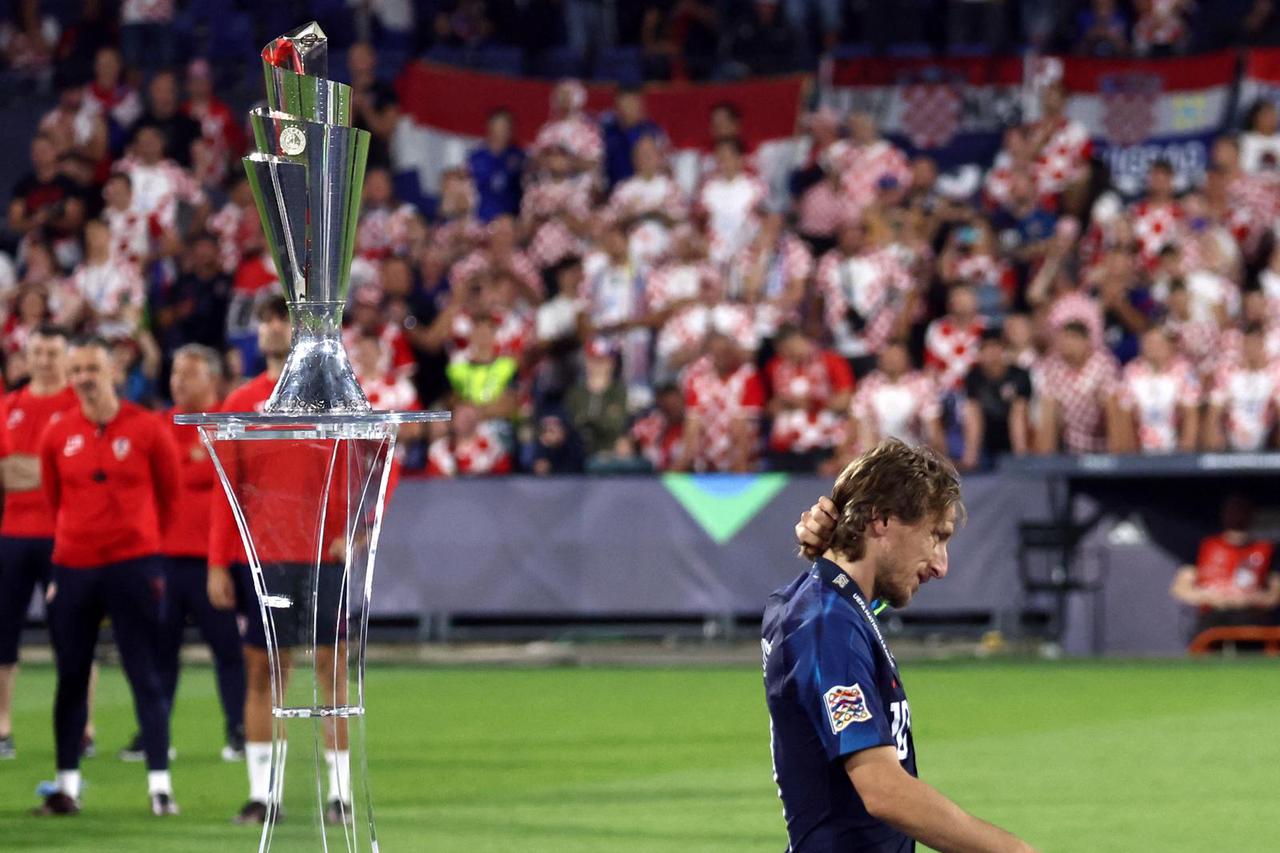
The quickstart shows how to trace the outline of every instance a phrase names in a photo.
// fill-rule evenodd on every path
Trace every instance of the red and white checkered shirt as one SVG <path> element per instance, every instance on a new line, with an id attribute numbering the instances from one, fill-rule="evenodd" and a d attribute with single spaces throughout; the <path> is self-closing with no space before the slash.
<path id="1" fill-rule="evenodd" d="M 1216 352 L 1218 360 L 1213 369 L 1228 365 L 1244 363 L 1244 333 L 1239 327 L 1222 330 L 1217 340 Z M 1280 325 L 1273 317 L 1267 324 L 1264 333 L 1264 350 L 1268 361 L 1280 364 Z"/>
<path id="2" fill-rule="evenodd" d="M 1083 290 L 1077 289 L 1060 294 L 1051 303 L 1046 315 L 1046 324 L 1049 329 L 1055 331 L 1072 322 L 1079 322 L 1085 325 L 1088 330 L 1090 339 L 1095 347 L 1101 346 L 1103 342 L 1104 318 L 1100 302 Z"/>
<path id="3" fill-rule="evenodd" d="M 1154 268 L 1161 250 L 1167 246 L 1174 245 L 1180 240 L 1185 221 L 1185 211 L 1177 201 L 1156 204 L 1145 199 L 1130 206 L 1129 215 L 1132 222 L 1134 235 L 1138 243 L 1139 257 L 1149 270 Z"/>
<path id="4" fill-rule="evenodd" d="M 413 384 L 406 376 L 394 372 L 373 376 L 357 376 L 360 386 L 373 409 L 387 411 L 415 411 L 421 409 L 416 390 Z"/>
<path id="5" fill-rule="evenodd" d="M 854 389 L 853 375 L 846 361 L 833 351 L 820 350 L 804 363 L 798 364 L 778 356 L 772 357 L 766 369 L 770 390 L 775 397 L 782 394 L 802 405 L 776 413 L 773 419 L 769 445 L 771 449 L 781 452 L 805 452 L 821 448 L 831 448 L 839 445 L 844 436 L 844 416 L 827 408 L 833 396 Z"/>
<path id="6" fill-rule="evenodd" d="M 1012 181 L 1016 168 L 1015 160 L 1009 152 L 1001 150 L 996 156 L 991 167 L 987 172 L 983 180 L 982 195 L 987 205 L 992 208 L 1004 207 L 1010 202 L 1012 190 Z"/>
<path id="7" fill-rule="evenodd" d="M 1239 451 L 1256 451 L 1265 449 L 1269 437 L 1276 424 L 1277 406 L 1280 402 L 1280 370 L 1274 362 L 1259 370 L 1250 370 L 1241 363 L 1223 364 L 1214 376 L 1208 397 L 1210 404 L 1223 412 L 1228 449 Z"/>
<path id="8" fill-rule="evenodd" d="M 715 174 L 702 185 L 697 195 L 698 204 L 708 215 L 707 228 L 712 263 L 726 265 L 755 235 L 759 221 L 758 210 L 769 195 L 765 185 L 757 176 L 741 171 L 736 177 L 730 179 Z"/>
<path id="9" fill-rule="evenodd" d="M 760 346 L 756 312 L 753 306 L 737 303 L 720 303 L 712 305 L 699 303 L 687 307 L 674 314 L 660 329 L 657 336 L 655 350 L 659 360 L 665 363 L 679 351 L 699 346 L 712 331 L 731 337 L 741 349 L 753 354 Z"/>
<path id="10" fill-rule="evenodd" d="M 709 357 L 704 356 L 686 368 L 683 380 L 687 417 L 698 419 L 702 425 L 700 446 L 695 448 L 694 467 L 700 471 L 726 471 L 731 467 L 733 457 L 732 430 L 734 422 L 747 421 L 758 431 L 758 419 L 765 402 L 764 386 L 754 366 L 749 363 L 744 364 L 727 377 L 721 376 L 715 369 Z"/>
<path id="11" fill-rule="evenodd" d="M 70 284 L 99 318 L 92 323 L 95 333 L 109 339 L 132 337 L 136 331 L 145 299 L 143 282 L 137 267 L 125 260 L 114 258 L 102 264 L 82 264 L 72 274 L 69 279 Z M 128 308 L 138 308 L 138 312 L 133 317 L 114 319 L 108 317 Z"/>
<path id="12" fill-rule="evenodd" d="M 1086 173 L 1091 153 L 1092 145 L 1087 128 L 1079 122 L 1062 117 L 1056 120 L 1051 133 L 1033 163 L 1033 175 L 1037 192 L 1041 196 L 1060 194 L 1068 185 L 1082 178 Z M 1042 132 L 1038 125 L 1032 133 Z"/>
<path id="13" fill-rule="evenodd" d="M 658 471 L 668 470 L 675 463 L 683 438 L 683 424 L 671 422 L 661 410 L 655 409 L 635 421 L 631 428 L 631 435 L 641 455 Z"/>
<path id="14" fill-rule="evenodd" d="M 512 464 L 510 456 L 495 427 L 487 421 L 478 425 L 475 435 L 461 439 L 440 438 L 432 442 L 428 449 L 426 476 L 446 479 L 461 476 L 495 475 L 510 473 Z"/>
<path id="15" fill-rule="evenodd" d="M 685 220 L 688 215 L 688 203 L 678 185 L 669 175 L 660 174 L 648 179 L 635 176 L 624 181 L 615 188 L 607 208 L 608 215 L 629 224 L 629 247 L 633 261 L 645 267 L 651 267 L 667 254 L 670 241 L 670 225 Z"/>
<path id="16" fill-rule="evenodd" d="M 870 428 L 877 438 L 896 437 L 913 444 L 921 444 L 925 437 L 925 425 L 941 416 L 938 387 L 932 377 L 921 371 L 909 371 L 895 380 L 877 369 L 860 381 L 853 397 L 850 411 L 853 418 Z"/>
<path id="17" fill-rule="evenodd" d="M 1201 387 L 1195 371 L 1188 362 L 1177 360 L 1163 370 L 1157 371 L 1143 358 L 1132 360 L 1124 369 L 1118 399 L 1121 409 L 1136 416 L 1138 428 L 1138 446 L 1144 452 L 1172 452 L 1178 448 L 1178 431 L 1181 418 L 1185 416 L 1196 417 L 1195 410 L 1201 399 Z M 1186 407 L 1194 410 L 1188 415 L 1185 411 Z"/>
<path id="18" fill-rule="evenodd" d="M 832 144 L 829 155 L 831 164 L 840 174 L 841 189 L 845 204 L 845 216 L 849 219 L 855 219 L 876 200 L 881 180 L 892 179 L 898 188 L 909 187 L 912 175 L 908 161 L 904 153 L 889 141 L 881 139 L 864 145 L 857 145 L 848 140 L 842 140 Z"/>
<path id="19" fill-rule="evenodd" d="M 121 210 L 106 208 L 102 215 L 109 229 L 113 256 L 140 267 L 150 253 L 152 240 L 160 236 L 162 232 L 158 221 L 152 216 L 147 216 L 133 209 Z"/>
<path id="20" fill-rule="evenodd" d="M 145 216 L 154 216 L 162 228 L 175 228 L 179 202 L 195 206 L 204 202 L 205 196 L 192 174 L 171 160 L 163 160 L 153 165 L 147 165 L 136 159 L 126 157 L 116 163 L 113 170 L 127 174 L 132 184 L 134 210 Z"/>
<path id="21" fill-rule="evenodd" d="M 966 325 L 959 324 L 948 315 L 931 321 L 925 334 L 925 366 L 936 372 L 939 389 L 944 391 L 961 389 L 970 369 L 976 361 L 986 323 L 979 316 Z"/>
<path id="22" fill-rule="evenodd" d="M 1189 298 L 1189 313 L 1192 319 L 1205 322 L 1218 322 L 1218 310 L 1225 311 L 1228 317 L 1238 316 L 1241 306 L 1241 294 L 1239 286 L 1225 277 L 1206 269 L 1187 271 L 1183 278 Z M 1162 303 L 1167 301 L 1170 281 L 1164 279 L 1155 281 L 1151 294 Z"/>
<path id="23" fill-rule="evenodd" d="M 412 348 L 399 325 L 384 322 L 378 334 L 381 343 L 378 370 L 380 374 L 393 374 L 399 376 L 410 376 L 417 365 Z M 361 334 L 355 327 L 349 327 L 343 330 L 343 342 L 349 354 L 353 352 Z"/>
<path id="24" fill-rule="evenodd" d="M 808 247 L 793 234 L 783 233 L 772 246 L 763 246 L 760 240 L 753 241 L 735 257 L 728 270 L 727 285 L 729 298 L 740 301 L 758 301 L 756 317 L 762 337 L 772 337 L 783 323 L 798 323 L 800 319 L 800 304 L 782 307 L 778 302 L 788 294 L 790 282 L 800 280 L 806 284 L 813 273 L 814 261 Z M 750 285 L 749 276 L 761 276 L 760 291 L 750 296 L 747 292 Z"/>
<path id="25" fill-rule="evenodd" d="M 655 268 L 647 277 L 645 292 L 648 312 L 657 312 L 665 309 L 677 302 L 701 297 L 705 293 L 723 295 L 723 283 L 719 273 L 714 266 L 707 262 L 686 263 L 672 262 Z"/>
<path id="26" fill-rule="evenodd" d="M 607 210 L 611 217 L 621 220 L 631 220 L 652 215 L 661 216 L 671 222 L 680 222 L 688 216 L 688 203 L 676 181 L 666 174 L 658 174 L 647 179 L 637 175 L 627 179 L 618 184 L 610 197 Z"/>
<path id="27" fill-rule="evenodd" d="M 831 181 L 823 179 L 807 189 L 797 203 L 797 222 L 796 229 L 799 233 L 807 236 L 829 238 L 833 237 L 841 224 L 850 219 L 851 208 L 840 189 L 832 185 Z"/>
<path id="28" fill-rule="evenodd" d="M 1205 374 L 1216 370 L 1219 363 L 1221 330 L 1216 321 L 1191 319 L 1184 321 L 1167 318 L 1164 325 L 1167 331 L 1173 339 L 1181 355 L 1193 364 L 1200 373 Z"/>
<path id="29" fill-rule="evenodd" d="M 555 145 L 563 146 L 573 156 L 593 164 L 601 160 L 603 153 L 603 143 L 600 131 L 596 124 L 581 114 L 576 114 L 562 119 L 549 121 L 540 128 L 534 143 L 534 154 L 538 154 Z"/>
<path id="30" fill-rule="evenodd" d="M 727 285 L 729 298 L 742 299 L 747 286 L 746 276 L 751 272 L 761 272 L 763 279 L 763 290 L 759 297 L 766 300 L 780 298 L 786 291 L 787 283 L 799 279 L 807 280 L 813 274 L 814 264 L 813 258 L 808 248 L 801 240 L 792 234 L 783 232 L 775 244 L 765 247 L 758 239 L 745 247 L 735 256 L 728 272 Z"/>
<path id="31" fill-rule="evenodd" d="M 247 232 L 253 228 L 252 222 L 259 216 L 252 206 L 243 208 L 229 201 L 207 219 L 206 226 L 217 237 L 222 270 L 232 275 L 242 260 L 241 244 Z"/>
<path id="32" fill-rule="evenodd" d="M 1055 354 L 1042 360 L 1035 385 L 1038 395 L 1057 402 L 1065 452 L 1099 452 L 1106 449 L 1105 401 L 1116 392 L 1119 381 L 1119 367 L 1115 358 L 1107 350 L 1096 350 L 1078 370 L 1072 368 L 1061 358 Z"/>
<path id="33" fill-rule="evenodd" d="M 1280 177 L 1273 173 L 1242 173 L 1233 178 L 1228 188 L 1229 205 L 1226 216 L 1226 224 L 1239 245 L 1246 255 L 1251 256 L 1258 250 L 1265 235 L 1271 232 L 1280 212 Z"/>
<path id="34" fill-rule="evenodd" d="M 536 340 L 535 314 L 521 306 L 490 318 L 495 324 L 494 334 L 495 346 L 498 356 L 509 356 L 518 359 L 527 347 Z M 454 317 L 450 330 L 450 349 L 453 354 L 462 353 L 467 349 L 476 319 L 466 313 L 459 313 Z"/>
<path id="35" fill-rule="evenodd" d="M 366 208 L 360 213 L 356 236 L 356 254 L 370 260 L 378 260 L 395 255 L 402 256 L 408 253 L 414 225 L 418 218 L 416 208 L 409 204 L 402 204 L 395 208 L 387 207 Z"/>
<path id="36" fill-rule="evenodd" d="M 590 182 L 585 176 L 541 181 L 529 188 L 522 200 L 521 216 L 527 223 L 540 222 L 533 235 L 528 251 L 535 264 L 544 270 L 572 254 L 582 255 L 587 249 L 587 243 L 572 231 L 560 218 L 563 213 L 584 219 L 590 215 Z"/>
<path id="37" fill-rule="evenodd" d="M 827 327 L 833 335 L 836 349 L 848 359 L 876 353 L 889 339 L 914 285 L 910 275 L 895 253 L 886 247 L 848 257 L 835 249 L 824 255 L 818 267 L 817 284 L 824 301 L 824 316 Z M 849 317 L 851 308 L 857 319 Z"/>
<path id="38" fill-rule="evenodd" d="M 503 264 L 496 263 L 492 250 L 482 249 L 472 252 L 452 266 L 449 273 L 450 286 L 456 289 L 460 288 L 477 274 L 491 272 L 503 266 L 522 284 L 540 297 L 545 293 L 543 281 L 533 263 L 523 251 L 515 250 L 505 260 Z"/>
<path id="39" fill-rule="evenodd" d="M 451 218 L 435 225 L 432 230 L 430 240 L 432 246 L 441 250 L 451 259 L 456 259 L 467 254 L 482 242 L 485 236 L 485 226 L 477 219 L 469 214 Z"/>

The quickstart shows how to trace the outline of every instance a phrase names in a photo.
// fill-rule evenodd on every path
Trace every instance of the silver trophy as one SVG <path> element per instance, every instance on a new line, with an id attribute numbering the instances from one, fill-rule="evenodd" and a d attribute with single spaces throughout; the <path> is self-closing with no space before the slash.
<path id="1" fill-rule="evenodd" d="M 268 107 L 253 110 L 250 116 L 257 150 L 243 160 L 294 323 L 294 344 L 285 368 L 265 411 L 275 413 L 354 412 L 369 411 L 369 405 L 354 376 L 341 341 L 340 326 L 347 295 L 370 133 L 351 127 L 351 86 L 327 79 L 327 38 L 314 22 L 277 39 L 263 49 Z"/>
<path id="2" fill-rule="evenodd" d="M 267 811 L 258 849 L 378 851 L 365 746 L 365 652 L 374 565 L 397 434 L 402 424 L 448 419 L 448 412 L 373 412 L 355 377 L 341 340 L 341 319 L 347 295 L 369 134 L 351 127 L 351 87 L 326 79 L 327 39 L 314 22 L 274 40 L 262 51 L 269 105 L 251 113 L 257 151 L 243 159 L 291 313 L 292 347 L 264 411 L 177 415 L 176 422 L 197 425 L 218 472 L 256 594 L 271 674 L 271 767 Z"/>

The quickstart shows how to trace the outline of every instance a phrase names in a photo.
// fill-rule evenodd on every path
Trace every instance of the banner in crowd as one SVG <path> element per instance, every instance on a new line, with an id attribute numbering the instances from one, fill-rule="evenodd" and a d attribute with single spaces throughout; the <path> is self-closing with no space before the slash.
<path id="1" fill-rule="evenodd" d="M 1241 119 L 1259 101 L 1264 100 L 1280 105 L 1280 48 L 1257 48 L 1249 51 L 1245 61 L 1241 83 L 1238 110 Z"/>
<path id="2" fill-rule="evenodd" d="M 836 62 L 830 81 L 820 92 L 820 102 L 842 114 L 865 111 L 875 117 L 882 133 L 911 155 L 926 154 L 935 159 L 944 170 L 968 163 L 990 164 L 999 148 L 1003 127 L 1020 122 L 1023 87 L 1023 60 L 1012 57 L 926 59 L 857 58 Z"/>
<path id="3" fill-rule="evenodd" d="M 1110 60 L 1070 57 L 1026 60 L 1010 57 L 928 59 L 859 58 L 838 62 L 820 96 L 823 103 L 842 112 L 865 110 L 876 118 L 883 133 L 912 154 L 929 154 L 945 169 L 968 163 L 990 164 L 1000 146 L 1003 129 L 1038 114 L 1036 95 L 1043 84 L 1060 79 L 1068 90 L 1068 115 L 1086 126 L 1118 189 L 1130 195 L 1140 192 L 1150 163 L 1165 158 L 1174 166 L 1179 186 L 1185 188 L 1203 177 L 1210 140 L 1228 124 L 1235 79 L 1236 55 L 1230 51 L 1201 56 L 1162 60 Z M 1279 59 L 1268 66 L 1272 79 L 1280 83 Z"/>
<path id="4" fill-rule="evenodd" d="M 1093 139 L 1097 154 L 1110 169 L 1113 183 L 1126 196 L 1140 193 L 1151 163 L 1162 158 L 1173 165 L 1179 190 L 1201 182 L 1207 165 L 1211 140 L 1229 125 L 1236 73 L 1237 54 L 1225 51 L 1199 56 L 1152 60 L 1120 60 L 1072 58 L 1063 61 L 1062 78 L 1069 93 L 1068 115 L 1086 125 Z"/>
<path id="5" fill-rule="evenodd" d="M 875 117 L 882 132 L 911 155 L 928 154 L 945 170 L 968 164 L 989 165 L 1001 145 L 1003 130 L 1038 114 L 1037 92 L 1048 81 L 1061 80 L 1069 92 L 1068 115 L 1087 126 L 1097 154 L 1111 170 L 1113 182 L 1126 196 L 1140 193 L 1151 162 L 1164 158 L 1173 165 L 1179 189 L 1202 180 L 1212 137 L 1231 125 L 1236 96 L 1246 106 L 1258 97 L 1280 97 L 1280 50 L 1261 49 L 1248 52 L 1239 92 L 1235 51 L 1169 59 L 1130 59 L 981 57 L 967 58 L 859 58 L 837 61 L 818 93 L 818 102 L 839 112 L 866 111 Z M 548 116 L 553 82 L 504 76 L 416 61 L 397 84 L 404 114 L 394 145 L 398 167 L 417 172 L 424 193 L 437 193 L 441 171 L 465 163 L 467 152 L 481 142 L 488 114 L 500 106 L 513 111 L 518 142 L 529 145 Z M 756 166 L 776 193 L 784 193 L 786 176 L 805 148 L 796 137 L 805 84 L 801 76 L 718 84 L 651 85 L 645 89 L 649 114 L 671 137 L 675 175 L 688 192 L 695 188 L 702 156 L 709 147 L 708 114 L 720 102 L 734 103 L 742 112 L 744 141 L 755 151 Z M 602 117 L 612 107 L 614 85 L 589 85 L 586 112 Z"/>
<path id="6" fill-rule="evenodd" d="M 398 168 L 417 172 L 423 192 L 436 194 L 442 171 L 465 163 L 468 152 L 482 142 L 489 113 L 501 107 L 511 110 L 518 144 L 529 146 L 548 117 L 554 82 L 504 76 L 424 62 L 411 63 L 396 85 L 405 117 L 397 131 L 394 148 Z M 710 151 L 709 114 L 715 105 L 730 102 L 741 111 L 744 142 L 753 151 L 760 170 L 780 177 L 784 184 L 797 145 L 794 140 L 805 81 L 801 76 L 718 84 L 653 85 L 645 88 L 648 115 L 667 132 L 672 146 L 675 174 L 687 191 L 694 189 L 702 155 Z M 587 86 L 586 112 L 601 117 L 611 109 L 616 87 L 612 83 Z"/>

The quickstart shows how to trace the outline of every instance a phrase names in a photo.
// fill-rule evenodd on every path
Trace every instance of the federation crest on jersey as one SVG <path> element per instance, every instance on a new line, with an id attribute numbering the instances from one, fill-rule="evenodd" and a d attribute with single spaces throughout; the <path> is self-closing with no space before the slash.
<path id="1" fill-rule="evenodd" d="M 861 687 L 856 683 L 849 686 L 834 686 L 824 693 L 824 702 L 833 733 L 838 734 L 853 723 L 869 721 L 872 717 Z"/>
<path id="2" fill-rule="evenodd" d="M 131 448 L 131 444 L 128 438 L 123 436 L 114 439 L 111 446 L 113 454 L 117 460 L 123 460 L 128 454 Z"/>
<path id="3" fill-rule="evenodd" d="M 1100 82 L 1104 107 L 1103 125 L 1109 140 L 1118 145 L 1132 145 L 1140 143 L 1150 137 L 1156 125 L 1157 109 L 1162 89 L 1162 80 L 1159 76 L 1150 74 L 1124 73 L 1104 76 Z"/>
<path id="4" fill-rule="evenodd" d="M 77 433 L 69 436 L 64 444 L 63 453 L 65 457 L 70 457 L 81 451 L 84 445 L 84 439 L 83 435 Z"/>
<path id="5" fill-rule="evenodd" d="M 14 409 L 10 411 L 7 421 L 7 425 L 8 429 L 13 430 L 24 420 L 25 416 L 24 410 L 18 409 Z"/>

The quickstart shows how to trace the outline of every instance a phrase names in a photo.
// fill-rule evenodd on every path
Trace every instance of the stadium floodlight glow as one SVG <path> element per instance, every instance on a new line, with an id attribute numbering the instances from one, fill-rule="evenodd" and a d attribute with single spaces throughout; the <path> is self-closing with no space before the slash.
<path id="1" fill-rule="evenodd" d="M 176 415 L 176 422 L 197 425 L 228 499 L 221 525 L 215 509 L 211 537 L 224 528 L 239 536 L 256 595 L 270 671 L 272 752 L 267 812 L 258 850 L 377 851 L 365 742 L 365 650 L 374 565 L 398 430 L 402 424 L 448 420 L 449 412 L 373 412 L 355 376 L 340 338 L 370 133 L 351 127 L 351 87 L 326 78 L 328 39 L 314 22 L 273 40 L 262 52 L 269 106 L 251 111 L 256 150 L 243 161 L 290 312 L 292 342 L 275 387 L 261 412 L 225 412 Z M 290 741 L 295 761 L 285 763 Z"/>

